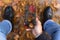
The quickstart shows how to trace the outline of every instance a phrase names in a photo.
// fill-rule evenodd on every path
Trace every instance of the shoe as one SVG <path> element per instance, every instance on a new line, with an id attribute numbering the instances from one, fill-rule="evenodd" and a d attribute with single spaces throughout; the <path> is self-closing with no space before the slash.
<path id="1" fill-rule="evenodd" d="M 52 19 L 53 15 L 53 12 L 51 7 L 49 6 L 44 9 L 43 16 L 44 19 L 43 22 L 44 20 L 43 25 L 47 20 Z"/>
<path id="2" fill-rule="evenodd" d="M 4 11 L 3 17 L 5 20 L 9 20 L 11 23 L 13 21 L 14 15 L 14 8 L 13 10 L 12 6 L 7 6 Z"/>

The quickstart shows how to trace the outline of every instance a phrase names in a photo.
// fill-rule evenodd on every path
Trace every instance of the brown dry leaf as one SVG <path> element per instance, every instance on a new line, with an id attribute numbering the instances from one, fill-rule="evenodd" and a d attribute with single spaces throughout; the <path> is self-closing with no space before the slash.
<path id="1" fill-rule="evenodd" d="M 6 4 L 12 3 L 12 0 L 1 0 Z"/>
<path id="2" fill-rule="evenodd" d="M 1 0 L 0 2 L 0 7 L 5 5 Z"/>

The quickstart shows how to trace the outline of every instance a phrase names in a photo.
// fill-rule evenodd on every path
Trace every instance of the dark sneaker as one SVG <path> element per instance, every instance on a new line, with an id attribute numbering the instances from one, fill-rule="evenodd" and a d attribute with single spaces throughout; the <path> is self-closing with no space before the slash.
<path id="1" fill-rule="evenodd" d="M 51 7 L 49 6 L 44 9 L 43 16 L 44 19 L 43 22 L 44 20 L 43 25 L 47 20 L 52 19 L 53 15 L 53 12 Z"/>
<path id="2" fill-rule="evenodd" d="M 14 15 L 14 8 L 13 10 L 12 6 L 7 6 L 4 11 L 3 18 L 10 21 L 11 23 L 13 21 Z"/>

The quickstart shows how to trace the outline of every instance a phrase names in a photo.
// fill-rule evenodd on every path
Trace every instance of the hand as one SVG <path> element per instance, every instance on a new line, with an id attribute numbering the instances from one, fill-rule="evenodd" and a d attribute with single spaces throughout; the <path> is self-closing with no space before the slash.
<path id="1" fill-rule="evenodd" d="M 37 37 L 42 34 L 42 27 L 41 23 L 37 17 L 36 19 L 36 24 L 34 29 L 32 29 L 32 31 L 32 32 L 35 37 Z M 31 29 L 26 29 L 27 31 L 31 30 Z"/>
<path id="2" fill-rule="evenodd" d="M 36 20 L 36 25 L 34 29 L 33 28 L 32 32 L 34 35 L 36 37 L 42 34 L 42 27 L 41 23 L 37 17 Z"/>

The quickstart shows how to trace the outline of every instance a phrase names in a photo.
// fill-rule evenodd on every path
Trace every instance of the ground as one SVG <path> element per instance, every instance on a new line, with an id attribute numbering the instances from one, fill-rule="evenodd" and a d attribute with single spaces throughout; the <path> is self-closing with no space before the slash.
<path id="1" fill-rule="evenodd" d="M 15 10 L 15 16 L 14 16 L 14 20 L 13 23 L 14 23 L 13 30 L 7 37 L 7 40 L 34 40 L 35 37 L 34 37 L 34 35 L 31 33 L 31 31 L 30 32 L 26 32 L 25 27 L 23 25 L 24 24 L 24 17 L 23 17 L 25 12 L 25 7 L 28 3 L 29 5 L 33 4 L 36 7 L 36 13 L 38 14 L 40 20 L 44 21 L 42 20 L 43 17 L 42 18 L 43 10 L 46 6 L 51 6 L 53 10 L 53 12 L 55 13 L 56 9 L 54 6 L 56 4 L 56 1 L 54 1 L 52 0 L 52 2 L 47 0 L 47 1 L 44 1 L 44 0 L 40 1 L 40 0 L 35 0 L 36 1 L 28 0 L 27 2 L 26 0 L 0 0 L 0 19 L 2 19 L 3 20 L 2 15 L 3 15 L 3 13 L 6 6 L 11 5 L 14 9 Z M 60 18 L 59 15 L 54 14 L 53 19 L 55 22 L 59 22 L 60 20 L 58 20 Z M 19 22 L 19 23 L 16 23 Z M 48 1 L 48 2 L 47 1 Z M 59 12 L 60 12 L 60 11 Z M 58 13 L 59 14 L 59 13 Z M 41 16 L 40 16 L 41 15 Z M 41 18 L 41 19 L 40 19 Z"/>

